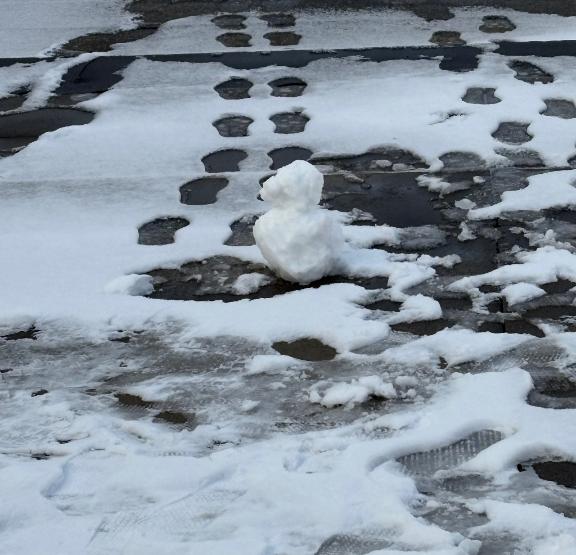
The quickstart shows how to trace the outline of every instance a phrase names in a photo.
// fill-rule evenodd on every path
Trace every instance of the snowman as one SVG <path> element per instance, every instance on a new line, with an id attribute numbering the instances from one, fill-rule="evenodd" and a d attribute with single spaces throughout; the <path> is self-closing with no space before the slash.
<path id="1" fill-rule="evenodd" d="M 280 277 L 288 281 L 304 284 L 310 283 L 334 272 L 337 268 L 339 255 L 344 245 L 344 240 L 339 224 L 330 212 L 319 207 L 323 185 L 323 176 L 313 165 L 304 161 L 295 161 L 279 170 L 276 174 L 264 182 L 261 194 L 262 199 L 272 205 L 271 209 L 259 218 L 254 225 L 254 235 L 257 245 L 268 264 Z"/>

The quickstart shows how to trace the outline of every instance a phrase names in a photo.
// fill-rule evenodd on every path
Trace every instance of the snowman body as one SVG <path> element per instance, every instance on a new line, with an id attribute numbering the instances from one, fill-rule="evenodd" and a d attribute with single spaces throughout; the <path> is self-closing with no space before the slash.
<path id="1" fill-rule="evenodd" d="M 254 235 L 256 243 L 269 266 L 283 279 L 297 283 L 308 284 L 332 273 L 338 265 L 338 258 L 344 242 L 340 227 L 330 212 L 319 207 L 323 184 L 323 176 L 315 167 L 305 161 L 297 161 L 280 169 L 277 174 L 265 182 L 261 194 L 262 198 L 272 204 L 272 208 L 257 220 L 254 227 Z"/>

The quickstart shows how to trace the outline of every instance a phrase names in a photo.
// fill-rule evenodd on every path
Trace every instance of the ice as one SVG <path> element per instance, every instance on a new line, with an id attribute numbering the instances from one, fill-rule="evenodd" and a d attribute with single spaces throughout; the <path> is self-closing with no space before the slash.
<path id="1" fill-rule="evenodd" d="M 261 197 L 272 205 L 271 209 L 257 220 L 254 226 L 254 235 L 256 243 L 270 267 L 283 279 L 304 284 L 310 283 L 334 272 L 337 268 L 340 253 L 345 243 L 338 223 L 333 215 L 318 206 L 321 198 L 323 183 L 323 176 L 314 166 L 304 161 L 295 161 L 279 170 L 276 175 L 264 182 Z"/>

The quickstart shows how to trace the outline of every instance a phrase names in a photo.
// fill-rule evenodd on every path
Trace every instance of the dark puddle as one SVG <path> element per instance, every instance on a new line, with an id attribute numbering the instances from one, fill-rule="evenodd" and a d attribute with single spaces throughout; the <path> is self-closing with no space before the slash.
<path id="1" fill-rule="evenodd" d="M 138 240 L 138 244 L 147 245 L 162 245 L 169 244 L 174 242 L 174 234 L 180 229 L 188 226 L 190 222 L 187 219 L 178 217 L 166 217 L 164 218 L 159 218 L 144 224 L 138 229 L 139 236 Z"/>
<path id="2" fill-rule="evenodd" d="M 387 287 L 388 281 L 386 277 L 379 277 L 364 279 L 353 279 L 339 276 L 325 278 L 305 286 L 285 281 L 276 277 L 265 265 L 248 262 L 231 256 L 215 256 L 204 260 L 188 262 L 177 269 L 155 269 L 146 273 L 153 278 L 154 290 L 148 297 L 170 300 L 214 301 L 233 302 L 245 299 L 253 299 L 268 298 L 308 288 L 315 288 L 336 283 L 356 283 L 368 289 L 378 289 Z M 267 281 L 252 293 L 239 293 L 235 288 L 236 281 L 241 275 L 257 273 L 266 277 Z"/>
<path id="3" fill-rule="evenodd" d="M 321 361 L 332 360 L 337 354 L 337 350 L 315 338 L 303 338 L 296 340 L 287 342 L 281 341 L 273 343 L 272 348 L 282 355 L 286 355 L 300 360 L 311 361 Z"/>
<path id="4" fill-rule="evenodd" d="M 114 396 L 122 409 L 131 413 L 138 413 L 142 416 L 149 415 L 152 411 L 161 409 L 162 403 L 157 401 L 148 401 L 141 398 L 140 396 L 126 393 L 115 393 Z M 162 422 L 178 426 L 184 428 L 193 429 L 195 426 L 195 416 L 179 411 L 169 409 L 165 409 L 153 415 L 153 419 L 158 422 Z"/>
<path id="5" fill-rule="evenodd" d="M 14 110 L 20 108 L 25 101 L 27 95 L 30 91 L 28 87 L 21 87 L 18 89 L 14 90 L 9 93 L 9 95 L 2 98 L 0 98 L 0 112 L 4 112 Z"/>
<path id="6" fill-rule="evenodd" d="M 361 183 L 349 183 L 341 175 L 329 175 L 325 177 L 323 205 L 331 209 L 348 212 L 354 209 L 358 209 L 373 215 L 375 225 L 385 224 L 396 227 L 413 227 L 429 225 L 437 225 L 443 223 L 442 215 L 439 211 L 434 209 L 434 199 L 429 191 L 419 186 L 416 180 L 417 175 L 410 173 L 376 173 L 364 176 L 365 181 Z"/>
<path id="7" fill-rule="evenodd" d="M 70 108 L 42 108 L 36 110 L 0 115 L 0 150 L 8 150 L 21 147 L 34 141 L 41 135 L 48 132 L 54 131 L 63 127 L 88 124 L 93 120 L 94 114 L 88 111 Z"/>
<path id="8" fill-rule="evenodd" d="M 528 464 L 524 463 L 518 465 L 518 471 L 524 471 L 531 467 L 540 479 L 553 482 L 559 485 L 572 489 L 576 488 L 576 463 L 568 461 L 545 461 Z"/>
<path id="9" fill-rule="evenodd" d="M 304 81 L 296 77 L 286 77 L 277 79 L 270 82 L 268 84 L 272 89 L 271 96 L 282 97 L 297 97 L 302 95 L 307 85 Z"/>
<path id="10" fill-rule="evenodd" d="M 71 67 L 65 74 L 60 85 L 54 92 L 54 96 L 76 95 L 90 93 L 101 93 L 108 90 L 122 79 L 121 71 L 137 58 L 125 56 L 102 56 L 80 64 Z"/>
<path id="11" fill-rule="evenodd" d="M 431 37 L 429 41 L 440 46 L 455 46 L 467 44 L 461 37 L 459 32 L 453 31 L 435 31 Z"/>
<path id="12" fill-rule="evenodd" d="M 235 48 L 240 47 L 247 47 L 251 46 L 251 35 L 245 33 L 235 32 L 228 32 L 230 33 L 225 33 L 215 38 L 222 44 L 227 47 Z"/>
<path id="13" fill-rule="evenodd" d="M 63 46 L 59 50 L 65 53 L 70 52 L 109 52 L 114 44 L 125 43 L 131 42 L 145 38 L 156 32 L 157 26 L 152 25 L 128 30 L 122 30 L 112 33 L 93 33 L 72 39 Z"/>
<path id="14" fill-rule="evenodd" d="M 238 30 L 245 29 L 245 23 L 246 17 L 242 15 L 238 14 L 223 14 L 215 17 L 211 20 L 217 27 L 228 30 Z"/>
<path id="15" fill-rule="evenodd" d="M 223 189 L 228 185 L 228 179 L 221 177 L 204 177 L 186 183 L 180 187 L 180 202 L 187 205 L 206 205 L 216 202 L 218 192 Z"/>
<path id="16" fill-rule="evenodd" d="M 248 136 L 248 128 L 253 121 L 251 118 L 244 116 L 228 116 L 230 117 L 225 117 L 213 122 L 213 125 L 222 137 L 241 137 Z"/>
<path id="17" fill-rule="evenodd" d="M 540 113 L 543 115 L 565 119 L 571 119 L 576 118 L 576 107 L 571 100 L 563 99 L 544 99 L 546 106 L 545 110 Z"/>
<path id="18" fill-rule="evenodd" d="M 336 169 L 350 171 L 391 170 L 404 170 L 428 167 L 425 161 L 415 154 L 405 150 L 393 147 L 381 147 L 372 149 L 363 154 L 355 155 L 346 155 L 330 157 L 316 157 L 310 162 L 316 165 L 320 165 L 331 166 Z"/>
<path id="19" fill-rule="evenodd" d="M 410 322 L 393 324 L 390 326 L 392 330 L 400 332 L 408 333 L 419 336 L 425 336 L 432 335 L 452 326 L 456 323 L 442 318 L 441 319 L 426 321 Z"/>
<path id="20" fill-rule="evenodd" d="M 451 20 L 455 15 L 449 10 L 448 6 L 435 2 L 425 3 L 409 4 L 407 7 L 416 15 L 424 19 L 429 22 L 439 20 Z"/>
<path id="21" fill-rule="evenodd" d="M 514 60 L 507 65 L 516 73 L 515 78 L 530 84 L 539 83 L 550 83 L 554 81 L 554 77 L 537 66 L 528 62 L 518 60 Z"/>
<path id="22" fill-rule="evenodd" d="M 545 163 L 537 152 L 533 150 L 524 148 L 516 149 L 497 148 L 494 152 L 509 160 L 514 167 L 525 168 L 544 167 Z"/>
<path id="23" fill-rule="evenodd" d="M 225 149 L 209 154 L 201 159 L 205 167 L 206 172 L 210 173 L 231 172 L 239 171 L 239 166 L 240 162 L 247 158 L 247 154 L 243 150 L 233 149 Z"/>
<path id="24" fill-rule="evenodd" d="M 488 321 L 484 322 L 479 326 L 478 331 L 483 332 L 499 333 L 518 334 L 525 334 L 540 338 L 545 337 L 545 334 L 536 326 L 527 320 L 521 319 L 509 319 L 511 320 L 497 321 Z"/>
<path id="25" fill-rule="evenodd" d="M 501 102 L 501 99 L 495 95 L 495 88 L 491 88 L 471 87 L 466 92 L 462 99 L 465 102 L 473 104 L 493 104 Z"/>
<path id="26" fill-rule="evenodd" d="M 499 15 L 489 15 L 483 17 L 482 23 L 479 28 L 481 32 L 490 33 L 502 33 L 511 31 L 517 28 L 508 17 Z"/>
<path id="27" fill-rule="evenodd" d="M 273 13 L 269 14 L 264 14 L 260 16 L 260 19 L 266 21 L 269 27 L 280 28 L 291 27 L 295 25 L 295 19 L 294 15 L 286 13 Z"/>
<path id="28" fill-rule="evenodd" d="M 250 98 L 249 90 L 254 84 L 248 80 L 241 78 L 234 78 L 221 83 L 213 88 L 222 98 L 230 100 Z"/>
<path id="29" fill-rule="evenodd" d="M 291 46 L 299 44 L 302 35 L 292 32 L 272 32 L 264 34 L 264 38 L 268 40 L 271 46 Z"/>
<path id="30" fill-rule="evenodd" d="M 280 134 L 291 134 L 303 132 L 310 118 L 304 115 L 300 112 L 285 112 L 276 114 L 270 117 L 270 120 L 275 124 L 275 128 L 274 132 Z"/>
<path id="31" fill-rule="evenodd" d="M 1 336 L 2 339 L 10 341 L 15 340 L 27 339 L 36 340 L 39 333 L 39 330 L 34 326 L 32 326 L 26 330 L 22 330 L 5 335 Z"/>
<path id="32" fill-rule="evenodd" d="M 297 160 L 309 160 L 313 153 L 310 149 L 295 146 L 291 147 L 286 147 L 273 150 L 267 153 L 272 162 L 269 169 L 276 170 Z"/>
<path id="33" fill-rule="evenodd" d="M 224 244 L 230 246 L 250 246 L 255 245 L 255 242 L 253 234 L 253 227 L 255 222 L 258 217 L 257 215 L 247 215 L 229 225 L 231 229 L 231 234 Z"/>
<path id="34" fill-rule="evenodd" d="M 31 397 L 43 396 L 44 395 L 48 394 L 48 390 L 44 389 L 40 389 L 31 393 Z"/>
<path id="35" fill-rule="evenodd" d="M 448 171 L 470 171 L 481 170 L 485 168 L 485 163 L 480 156 L 472 152 L 460 151 L 454 151 L 443 154 L 438 158 L 442 161 L 444 165 L 443 170 Z"/>
<path id="36" fill-rule="evenodd" d="M 530 141 L 533 137 L 528 131 L 529 124 L 516 122 L 502 122 L 492 134 L 492 137 L 503 143 L 516 145 L 525 143 Z"/>

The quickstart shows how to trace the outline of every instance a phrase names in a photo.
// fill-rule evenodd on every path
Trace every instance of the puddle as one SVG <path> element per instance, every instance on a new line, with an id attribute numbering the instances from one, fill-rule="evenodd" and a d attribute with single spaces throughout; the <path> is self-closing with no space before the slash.
<path id="1" fill-rule="evenodd" d="M 489 15 L 483 17 L 482 23 L 479 28 L 480 31 L 487 33 L 503 33 L 511 31 L 517 28 L 508 17 L 499 15 Z"/>
<path id="2" fill-rule="evenodd" d="M 245 23 L 246 17 L 242 15 L 238 14 L 223 14 L 215 17 L 211 20 L 216 26 L 222 29 L 231 30 L 238 30 L 245 29 Z"/>
<path id="3" fill-rule="evenodd" d="M 576 107 L 572 101 L 565 99 L 555 99 L 551 98 L 549 99 L 544 99 L 546 106 L 545 110 L 539 113 L 543 115 L 565 119 L 571 119 L 576 118 Z"/>
<path id="4" fill-rule="evenodd" d="M 545 163 L 537 152 L 533 150 L 521 148 L 522 149 L 515 149 L 497 148 L 494 152 L 504 157 L 510 161 L 514 167 L 524 168 L 539 167 L 544 167 Z"/>
<path id="5" fill-rule="evenodd" d="M 162 245 L 169 244 L 174 242 L 174 234 L 180 229 L 189 225 L 190 223 L 187 219 L 179 217 L 165 217 L 153 220 L 142 225 L 138 230 L 139 235 L 138 244 L 145 245 Z"/>
<path id="6" fill-rule="evenodd" d="M 248 136 L 248 128 L 253 121 L 251 118 L 244 116 L 230 116 L 219 119 L 212 123 L 222 137 L 241 137 Z"/>
<path id="7" fill-rule="evenodd" d="M 568 461 L 547 461 L 543 462 L 537 462 L 530 465 L 520 464 L 518 469 L 526 470 L 526 466 L 531 466 L 534 470 L 540 479 L 553 482 L 559 485 L 572 489 L 576 488 L 576 463 Z"/>
<path id="8" fill-rule="evenodd" d="M 178 269 L 158 269 L 147 272 L 154 279 L 154 290 L 149 297 L 173 300 L 221 300 L 225 302 L 230 302 L 252 297 L 255 295 L 240 295 L 234 289 L 234 285 L 238 277 L 244 274 L 255 273 L 263 274 L 274 282 L 275 278 L 266 266 L 227 256 L 216 256 L 203 260 L 190 262 L 183 265 Z"/>
<path id="9" fill-rule="evenodd" d="M 348 212 L 354 209 L 358 209 L 373 215 L 375 225 L 387 224 L 391 226 L 404 228 L 428 225 L 437 225 L 443 223 L 442 215 L 439 211 L 434 209 L 434 198 L 429 191 L 419 186 L 416 180 L 417 174 L 409 173 L 376 173 L 362 176 L 366 180 L 362 183 L 348 183 L 343 176 L 334 175 L 325 176 L 324 194 L 323 205 L 331 209 Z"/>
<path id="10" fill-rule="evenodd" d="M 235 32 L 228 32 L 230 33 L 225 33 L 216 37 L 216 40 L 222 44 L 227 47 L 235 48 L 240 47 L 247 47 L 251 46 L 251 35 L 245 33 Z"/>
<path id="11" fill-rule="evenodd" d="M 369 150 L 365 153 L 357 155 L 341 155 L 330 157 L 316 157 L 310 162 L 316 165 L 331 166 L 336 169 L 351 171 L 367 171 L 371 170 L 396 171 L 402 171 L 419 168 L 426 168 L 428 167 L 425 161 L 417 155 L 409 151 L 393 147 L 382 147 Z"/>
<path id="12" fill-rule="evenodd" d="M 247 158 L 247 154 L 243 150 L 233 149 L 225 149 L 209 154 L 201 159 L 205 167 L 206 172 L 210 173 L 231 172 L 235 172 L 239 171 L 239 166 L 240 162 Z"/>
<path id="13" fill-rule="evenodd" d="M 530 84 L 538 83 L 542 83 L 544 84 L 554 82 L 554 77 L 537 66 L 528 62 L 517 60 L 509 62 L 508 66 L 516 73 L 515 78 Z"/>
<path id="14" fill-rule="evenodd" d="M 300 360 L 311 361 L 324 361 L 334 359 L 338 352 L 332 347 L 325 344 L 319 340 L 314 338 L 303 338 L 296 340 L 287 342 L 281 341 L 273 343 L 272 348 L 282 355 L 286 355 Z"/>
<path id="15" fill-rule="evenodd" d="M 395 331 L 413 334 L 419 336 L 424 336 L 433 335 L 438 332 L 454 325 L 456 323 L 442 318 L 435 320 L 393 324 L 389 327 Z"/>
<path id="16" fill-rule="evenodd" d="M 467 44 L 461 37 L 459 32 L 453 31 L 435 31 L 430 38 L 429 42 L 436 44 L 440 46 L 455 46 Z"/>
<path id="17" fill-rule="evenodd" d="M 435 2 L 428 2 L 430 3 L 408 4 L 407 8 L 415 14 L 429 22 L 439 20 L 451 20 L 455 15 L 449 10 L 448 6 Z"/>
<path id="18" fill-rule="evenodd" d="M 188 428 L 195 427 L 194 422 L 194 417 L 182 412 L 171 410 L 165 410 L 160 412 L 154 416 L 154 420 L 158 421 L 162 421 L 170 424 L 184 426 Z"/>
<path id="19" fill-rule="evenodd" d="M 495 88 L 470 87 L 462 98 L 463 102 L 474 104 L 493 104 L 501 102 L 501 99 L 495 95 Z"/>
<path id="20" fill-rule="evenodd" d="M 460 151 L 453 151 L 442 155 L 438 158 L 443 162 L 444 166 L 443 169 L 446 171 L 477 171 L 485 168 L 485 162 L 476 154 L 472 152 Z"/>
<path id="21" fill-rule="evenodd" d="M 53 94 L 57 96 L 73 95 L 91 93 L 101 93 L 107 91 L 114 85 L 122 80 L 122 71 L 136 58 L 124 56 L 101 56 L 86 62 L 72 66 L 64 75 L 60 84 Z"/>
<path id="22" fill-rule="evenodd" d="M 156 405 L 154 401 L 146 401 L 139 396 L 127 393 L 115 393 L 114 396 L 119 404 L 124 408 L 132 409 L 137 408 L 145 409 L 152 408 Z"/>
<path id="23" fill-rule="evenodd" d="M 11 91 L 7 97 L 0 98 L 0 112 L 5 112 L 17 109 L 21 107 L 26 100 L 26 96 L 30 91 L 28 87 L 22 87 L 18 89 Z"/>
<path id="24" fill-rule="evenodd" d="M 22 330 L 1 336 L 3 340 L 11 341 L 16 340 L 27 339 L 36 340 L 39 333 L 39 330 L 34 326 L 32 326 L 26 330 Z"/>
<path id="25" fill-rule="evenodd" d="M 297 97 L 302 95 L 307 85 L 304 81 L 296 77 L 287 77 L 274 80 L 267 84 L 272 88 L 271 96 L 282 97 Z"/>
<path id="26" fill-rule="evenodd" d="M 48 394 L 48 390 L 46 389 L 37 389 L 37 390 L 30 393 L 30 397 L 41 397 L 42 395 L 46 395 Z"/>
<path id="27" fill-rule="evenodd" d="M 309 160 L 312 155 L 312 151 L 306 148 L 293 146 L 294 147 L 286 147 L 273 150 L 267 153 L 272 162 L 269 169 L 276 170 L 291 163 L 296 160 Z"/>
<path id="28" fill-rule="evenodd" d="M 94 113 L 72 108 L 42 108 L 36 110 L 0 115 L 0 149 L 7 150 L 24 146 L 35 140 L 44 133 L 54 131 L 63 127 L 88 124 L 94 119 Z"/>
<path id="29" fill-rule="evenodd" d="M 300 112 L 285 112 L 276 114 L 270 117 L 270 120 L 276 125 L 274 132 L 280 134 L 291 134 L 303 132 L 310 118 L 304 115 Z"/>
<path id="30" fill-rule="evenodd" d="M 224 244 L 230 246 L 250 246 L 255 245 L 255 242 L 253 234 L 253 227 L 255 222 L 258 217 L 257 215 L 247 215 L 234 222 L 230 225 L 231 231 L 231 236 L 226 240 Z"/>
<path id="31" fill-rule="evenodd" d="M 221 177 L 203 177 L 186 183 L 180 187 L 180 202 L 187 205 L 204 205 L 216 203 L 218 192 L 223 189 L 228 185 L 228 179 Z"/>
<path id="32" fill-rule="evenodd" d="M 264 34 L 264 38 L 269 40 L 271 46 L 291 46 L 299 44 L 300 40 L 302 37 L 300 34 L 292 32 L 272 32 Z"/>
<path id="33" fill-rule="evenodd" d="M 294 15 L 286 13 L 272 13 L 270 14 L 265 14 L 260 16 L 260 20 L 261 19 L 267 22 L 269 27 L 280 28 L 291 27 L 295 25 L 295 19 Z"/>
<path id="34" fill-rule="evenodd" d="M 516 122 L 502 122 L 492 134 L 492 137 L 503 143 L 516 145 L 525 143 L 530 141 L 533 137 L 528 131 L 529 124 Z"/>
<path id="35" fill-rule="evenodd" d="M 112 33 L 93 33 L 78 37 L 71 40 L 58 49 L 63 53 L 74 52 L 109 52 L 115 44 L 131 42 L 145 38 L 156 32 L 158 26 L 148 26 L 134 29 L 122 30 Z"/>
<path id="36" fill-rule="evenodd" d="M 249 91 L 254 84 L 248 80 L 241 78 L 233 78 L 229 80 L 221 83 L 214 87 L 214 90 L 223 98 L 228 100 L 243 99 L 250 97 Z"/>

